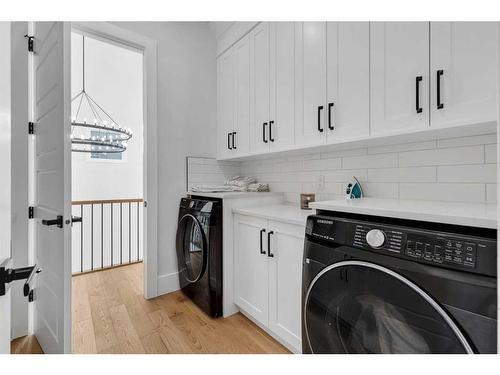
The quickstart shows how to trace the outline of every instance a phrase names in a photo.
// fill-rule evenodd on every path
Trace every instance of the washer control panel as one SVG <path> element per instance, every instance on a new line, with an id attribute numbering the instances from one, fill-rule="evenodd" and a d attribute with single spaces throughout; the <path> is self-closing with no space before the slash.
<path id="1" fill-rule="evenodd" d="M 408 236 L 405 252 L 409 256 L 413 258 L 420 258 L 426 261 L 440 264 L 445 263 L 462 266 L 469 268 L 475 268 L 477 259 L 477 247 L 482 245 L 469 240 L 462 240 L 447 236 L 441 236 L 437 235 L 431 242 L 428 237 L 424 238 L 417 236 Z"/>
<path id="2" fill-rule="evenodd" d="M 374 248 L 375 249 L 382 249 L 393 252 L 399 253 L 403 253 L 403 246 L 405 238 L 405 234 L 403 231 L 394 229 L 378 227 L 359 223 L 361 224 L 355 224 L 354 229 L 354 234 L 353 245 L 357 246 Z"/>

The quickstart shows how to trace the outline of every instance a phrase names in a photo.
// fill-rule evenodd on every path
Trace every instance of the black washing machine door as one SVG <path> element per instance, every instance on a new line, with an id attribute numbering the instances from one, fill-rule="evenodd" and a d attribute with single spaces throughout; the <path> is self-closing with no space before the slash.
<path id="1" fill-rule="evenodd" d="M 472 348 L 463 334 L 443 308 L 423 290 L 403 276 L 389 269 L 371 262 L 350 260 L 338 262 L 326 267 L 316 275 L 309 286 L 304 299 L 303 316 L 306 343 L 311 353 L 473 353 Z"/>
<path id="2" fill-rule="evenodd" d="M 208 256 L 208 250 L 206 238 L 202 225 L 194 215 L 190 214 L 186 214 L 179 219 L 176 241 L 176 246 L 178 261 L 180 281 L 182 287 L 192 283 L 196 283 L 204 274 L 207 268 Z"/>

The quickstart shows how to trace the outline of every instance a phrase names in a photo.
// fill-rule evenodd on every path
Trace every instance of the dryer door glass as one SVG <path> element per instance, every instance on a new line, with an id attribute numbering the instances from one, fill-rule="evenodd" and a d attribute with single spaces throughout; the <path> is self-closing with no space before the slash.
<path id="1" fill-rule="evenodd" d="M 459 329 L 444 310 L 429 296 L 414 283 L 400 275 L 384 267 L 372 263 L 359 261 L 343 261 L 327 267 L 317 274 L 311 283 L 305 296 L 304 319 L 307 344 L 313 353 L 471 353 L 472 349 Z"/>
<path id="2" fill-rule="evenodd" d="M 190 214 L 185 214 L 179 222 L 177 236 L 177 252 L 181 275 L 187 281 L 191 283 L 198 281 L 205 272 L 207 260 L 207 251 L 205 235 L 201 225 L 197 218 Z"/>

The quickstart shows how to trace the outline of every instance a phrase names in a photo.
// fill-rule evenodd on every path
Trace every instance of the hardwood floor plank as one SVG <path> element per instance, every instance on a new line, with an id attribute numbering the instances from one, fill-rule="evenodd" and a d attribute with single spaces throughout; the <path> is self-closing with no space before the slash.
<path id="1" fill-rule="evenodd" d="M 123 353 L 132 354 L 132 353 L 139 354 L 146 353 L 132 323 L 126 308 L 124 305 L 110 307 L 110 313 L 116 335 Z"/>
<path id="2" fill-rule="evenodd" d="M 149 335 L 142 338 L 141 342 L 147 354 L 167 354 L 168 350 L 163 341 L 161 337 L 160 332 L 154 332 Z"/>
<path id="3" fill-rule="evenodd" d="M 29 335 L 14 339 L 11 343 L 11 354 L 44 354 L 44 353 L 38 341 L 34 335 Z"/>
<path id="4" fill-rule="evenodd" d="M 91 311 L 88 297 L 87 284 L 84 275 L 72 277 L 72 305 L 73 313 L 72 320 L 74 323 L 83 321 L 87 320 L 91 318 Z"/>
<path id="5" fill-rule="evenodd" d="M 73 353 L 84 354 L 90 354 L 97 353 L 97 350 L 95 338 L 94 326 L 91 319 L 90 319 L 75 323 L 74 327 L 73 336 Z"/>

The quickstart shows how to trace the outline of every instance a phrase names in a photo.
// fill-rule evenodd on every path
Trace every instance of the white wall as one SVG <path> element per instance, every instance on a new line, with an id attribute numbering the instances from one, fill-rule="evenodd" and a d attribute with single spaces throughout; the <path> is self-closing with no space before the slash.
<path id="1" fill-rule="evenodd" d="M 206 22 L 118 22 L 114 24 L 158 41 L 158 206 L 158 247 L 159 293 L 164 293 L 178 288 L 175 241 L 179 200 L 185 195 L 185 186 L 186 176 L 185 159 L 187 155 L 213 157 L 216 153 L 216 80 L 215 39 L 211 30 Z"/>
<path id="2" fill-rule="evenodd" d="M 373 147 L 333 152 L 318 152 L 307 155 L 254 161 L 241 162 L 241 174 L 257 177 L 260 182 L 268 182 L 272 191 L 285 192 L 286 201 L 298 203 L 300 193 L 316 193 L 316 200 L 342 199 L 347 184 L 353 175 L 359 178 L 366 196 L 384 198 L 470 202 L 496 202 L 497 180 L 497 170 L 496 159 L 497 151 L 496 134 L 455 138 L 378 147 Z"/>
<path id="3" fill-rule="evenodd" d="M 91 38 L 85 37 L 86 91 L 120 126 L 133 129 L 133 136 L 129 142 L 122 161 L 111 161 L 90 159 L 90 155 L 86 153 L 72 153 L 72 200 L 83 200 L 137 198 L 143 198 L 143 144 L 142 140 L 143 126 L 143 56 L 140 52 Z M 71 84 L 72 97 L 81 91 L 82 85 L 82 34 L 72 32 L 72 58 Z M 79 118 L 86 117 L 90 122 L 94 117 L 83 103 L 81 109 L 82 113 Z M 74 116 L 78 103 L 78 99 L 72 105 L 72 113 Z M 80 130 L 76 129 L 74 134 L 82 134 Z"/>

